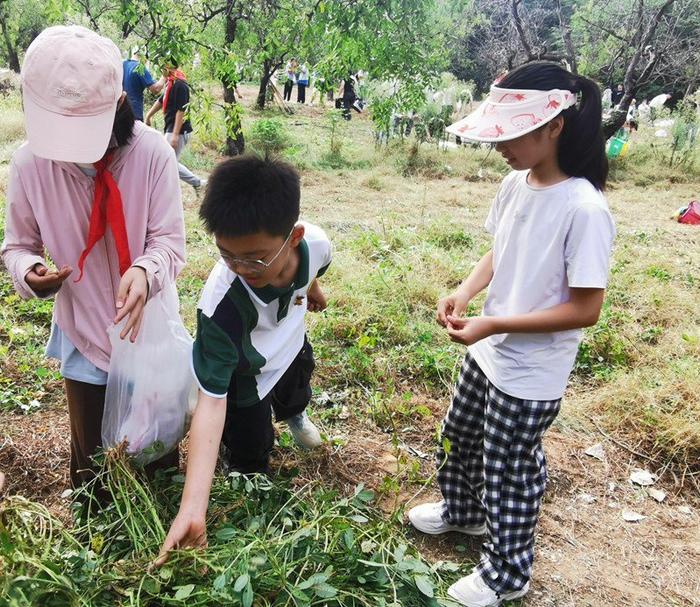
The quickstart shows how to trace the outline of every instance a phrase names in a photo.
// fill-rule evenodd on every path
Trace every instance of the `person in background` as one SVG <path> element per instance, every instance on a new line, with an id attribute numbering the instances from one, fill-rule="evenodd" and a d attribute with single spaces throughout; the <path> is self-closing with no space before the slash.
<path id="1" fill-rule="evenodd" d="M 163 90 L 166 80 L 164 75 L 156 82 L 146 66 L 140 62 L 137 55 L 123 62 L 123 81 L 122 85 L 123 89 L 126 93 L 136 119 L 140 121 L 144 119 L 143 109 L 144 97 L 144 90 L 147 89 L 154 94 L 158 94 Z"/>
<path id="2" fill-rule="evenodd" d="M 309 83 L 309 73 L 306 64 L 302 63 L 299 67 L 297 78 L 297 102 L 303 104 L 305 103 L 306 88 L 308 87 Z"/>
<path id="3" fill-rule="evenodd" d="M 338 93 L 338 98 L 336 101 L 336 108 L 343 108 L 343 118 L 348 121 L 351 120 L 351 116 L 350 109 L 352 108 L 359 113 L 361 110 L 354 106 L 357 97 L 356 90 L 357 78 L 352 72 L 348 72 L 346 78 L 341 82 Z"/>
<path id="4" fill-rule="evenodd" d="M 293 88 L 296 82 L 297 74 L 297 62 L 295 58 L 291 58 L 287 63 L 286 67 L 285 72 L 286 79 L 284 83 L 284 90 L 283 97 L 284 101 L 291 101 L 291 97 Z"/>
<path id="5" fill-rule="evenodd" d="M 70 480 L 74 489 L 94 477 L 91 457 L 101 445 L 101 429 L 111 352 L 108 328 L 126 319 L 120 338 L 134 341 L 139 333 L 146 301 L 174 282 L 185 262 L 185 235 L 176 160 L 171 149 L 159 134 L 135 119 L 122 85 L 123 65 L 120 52 L 112 41 L 80 26 L 56 26 L 45 29 L 28 47 L 21 71 L 23 104 L 27 142 L 15 151 L 9 168 L 5 233 L 1 255 L 20 298 L 55 298 L 47 356 L 58 360 L 64 381 L 70 424 Z M 178 466 L 178 450 L 152 464 L 150 468 Z"/>
<path id="6" fill-rule="evenodd" d="M 184 165 L 179 161 L 182 151 L 189 142 L 192 131 L 192 126 L 186 114 L 190 100 L 190 90 L 184 73 L 179 70 L 176 62 L 170 60 L 162 70 L 166 81 L 164 93 L 153 105 L 150 109 L 145 120 L 146 125 L 151 126 L 151 122 L 154 115 L 162 110 L 164 115 L 164 126 L 165 136 L 168 142 L 174 150 L 178 161 L 178 173 L 181 180 L 191 185 L 197 192 L 206 184 L 206 180 L 195 175 Z"/>
<path id="7" fill-rule="evenodd" d="M 616 90 L 612 93 L 612 97 L 611 99 L 613 107 L 617 107 L 621 100 L 624 95 L 624 88 L 622 84 L 618 84 Z"/>

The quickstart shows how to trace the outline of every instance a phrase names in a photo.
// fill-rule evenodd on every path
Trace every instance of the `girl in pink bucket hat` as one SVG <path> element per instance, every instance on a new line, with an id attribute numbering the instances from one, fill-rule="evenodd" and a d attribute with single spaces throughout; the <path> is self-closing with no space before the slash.
<path id="1" fill-rule="evenodd" d="M 109 326 L 127 318 L 121 338 L 134 340 L 139 332 L 145 301 L 173 282 L 185 263 L 185 237 L 176 158 L 171 148 L 157 132 L 136 121 L 122 88 L 122 61 L 118 48 L 108 39 L 80 26 L 58 26 L 45 29 L 27 49 L 21 75 L 27 142 L 15 152 L 11 164 L 7 194 L 6 229 L 1 253 L 20 297 L 55 298 L 51 334 L 46 355 L 58 359 L 65 384 L 71 427 L 70 477 L 74 488 L 92 478 L 90 458 L 101 444 L 101 426 L 110 356 Z M 177 451 L 156 465 L 177 465 Z M 50 270 L 45 251 L 58 269 Z"/>
<path id="2" fill-rule="evenodd" d="M 542 444 L 543 434 L 555 419 L 578 349 L 582 328 L 597 323 L 604 297 L 615 228 L 603 193 L 608 169 L 601 126 L 601 96 L 595 82 L 572 74 L 555 63 L 535 62 L 517 68 L 492 87 L 487 99 L 470 115 L 447 129 L 463 139 L 494 144 L 513 171 L 501 183 L 484 226 L 493 237 L 493 246 L 455 292 L 438 301 L 437 318 L 452 340 L 468 346 L 450 408 L 443 423 L 437 475 L 443 501 L 413 507 L 407 517 L 419 531 L 435 535 L 452 531 L 484 537 L 480 561 L 472 573 L 453 584 L 447 592 L 460 604 L 473 607 L 491 607 L 527 594 L 532 570 L 535 526 L 546 483 L 546 467 Z M 488 292 L 481 317 L 463 317 L 470 301 L 487 286 Z"/>

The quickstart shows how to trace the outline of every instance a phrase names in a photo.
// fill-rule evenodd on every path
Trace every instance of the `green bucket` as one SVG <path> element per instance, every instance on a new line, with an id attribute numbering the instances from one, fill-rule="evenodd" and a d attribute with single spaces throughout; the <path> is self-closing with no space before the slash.
<path id="1" fill-rule="evenodd" d="M 619 137 L 613 137 L 610 141 L 608 147 L 607 154 L 609 158 L 614 158 L 620 156 L 627 141 Z"/>

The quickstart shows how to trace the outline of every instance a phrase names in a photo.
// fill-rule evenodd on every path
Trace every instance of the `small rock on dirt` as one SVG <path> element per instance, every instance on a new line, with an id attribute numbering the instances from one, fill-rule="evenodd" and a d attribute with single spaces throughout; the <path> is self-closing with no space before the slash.
<path id="1" fill-rule="evenodd" d="M 593 445 L 585 450 L 584 453 L 589 456 L 593 457 L 601 461 L 605 461 L 606 457 L 604 449 L 602 443 L 597 443 Z"/>
<path id="2" fill-rule="evenodd" d="M 637 512 L 630 510 L 623 510 L 622 515 L 623 519 L 628 522 L 640 522 L 647 517 Z"/>
<path id="3" fill-rule="evenodd" d="M 629 480 L 634 484 L 641 486 L 649 486 L 655 483 L 657 477 L 653 474 L 646 470 L 640 469 L 634 469 L 630 475 Z"/>
<path id="4" fill-rule="evenodd" d="M 660 503 L 664 501 L 666 497 L 666 492 L 660 489 L 650 488 L 647 493 L 656 501 Z"/>

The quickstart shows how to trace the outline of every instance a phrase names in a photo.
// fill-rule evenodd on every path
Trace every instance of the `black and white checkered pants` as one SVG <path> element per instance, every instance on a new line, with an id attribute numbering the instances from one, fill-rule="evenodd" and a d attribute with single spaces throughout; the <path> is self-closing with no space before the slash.
<path id="1" fill-rule="evenodd" d="M 488 586 L 498 594 L 521 589 L 531 577 L 535 526 L 547 478 L 545 457 L 542 447 L 542 437 L 559 412 L 561 400 L 547 401 L 524 400 L 507 395 L 491 384 L 468 351 L 462 366 L 451 405 L 443 422 L 442 437 L 448 439 L 450 446 L 447 455 L 441 444 L 438 454 L 438 480 L 445 503 L 443 517 L 450 524 L 465 526 L 487 523 L 488 537 L 482 548 L 481 559 L 477 569 Z"/>

